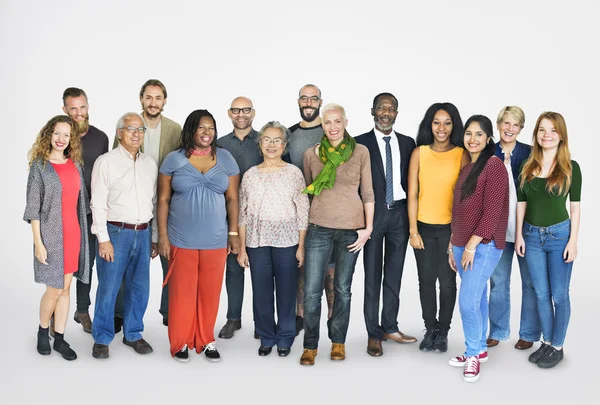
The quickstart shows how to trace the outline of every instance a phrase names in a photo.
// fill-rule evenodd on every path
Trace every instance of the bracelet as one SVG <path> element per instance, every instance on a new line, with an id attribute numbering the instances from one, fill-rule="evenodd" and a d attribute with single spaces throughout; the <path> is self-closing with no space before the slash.
<path id="1" fill-rule="evenodd" d="M 470 250 L 465 246 L 464 250 L 468 252 L 469 253 L 475 253 L 476 251 L 476 249 Z"/>
<path id="2" fill-rule="evenodd" d="M 231 236 L 238 236 L 238 232 L 228 232 L 228 235 Z"/>
<path id="3" fill-rule="evenodd" d="M 447 254 L 452 254 L 453 252 L 451 248 L 448 248 L 447 250 Z"/>

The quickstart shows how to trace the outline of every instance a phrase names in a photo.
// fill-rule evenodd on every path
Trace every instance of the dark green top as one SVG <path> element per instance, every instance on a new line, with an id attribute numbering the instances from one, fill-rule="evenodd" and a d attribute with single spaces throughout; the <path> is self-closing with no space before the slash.
<path id="1" fill-rule="evenodd" d="M 580 168 L 577 162 L 572 160 L 572 173 L 571 186 L 567 195 L 555 195 L 548 194 L 546 190 L 546 179 L 535 177 L 531 181 L 524 184 L 523 188 L 518 188 L 518 202 L 527 202 L 527 206 L 525 216 L 525 221 L 533 226 L 546 227 L 562 222 L 569 219 L 569 213 L 567 212 L 566 205 L 567 196 L 571 202 L 580 202 L 582 177 Z M 525 162 L 521 165 L 521 171 Z"/>

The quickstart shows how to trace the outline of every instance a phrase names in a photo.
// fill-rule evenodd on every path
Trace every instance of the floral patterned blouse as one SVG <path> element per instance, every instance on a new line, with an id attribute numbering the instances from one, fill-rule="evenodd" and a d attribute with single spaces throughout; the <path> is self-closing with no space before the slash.
<path id="1" fill-rule="evenodd" d="M 275 172 L 267 173 L 261 172 L 257 166 L 250 168 L 244 175 L 241 185 L 239 203 L 239 227 L 246 226 L 246 247 L 252 248 L 269 246 L 274 247 L 290 247 L 299 243 L 299 230 L 306 230 L 308 226 L 309 203 L 308 196 L 301 191 L 306 187 L 302 172 L 294 165 L 288 164 Z"/>

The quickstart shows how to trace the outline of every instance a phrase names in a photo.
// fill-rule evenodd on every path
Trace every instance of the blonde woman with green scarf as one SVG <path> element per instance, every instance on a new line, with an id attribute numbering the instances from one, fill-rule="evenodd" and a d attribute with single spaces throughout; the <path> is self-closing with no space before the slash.
<path id="1" fill-rule="evenodd" d="M 345 341 L 349 323 L 351 287 L 354 270 L 359 253 L 371 235 L 373 224 L 374 202 L 369 151 L 366 147 L 357 143 L 346 131 L 347 121 L 344 108 L 336 104 L 328 104 L 322 108 L 322 124 L 325 135 L 320 144 L 310 148 L 304 153 L 304 174 L 308 187 L 303 191 L 312 196 L 308 228 L 305 245 L 304 350 L 300 360 L 301 365 L 313 365 L 317 354 L 323 285 L 329 259 L 334 254 L 336 266 L 334 281 L 335 298 L 332 316 L 328 321 L 328 335 L 332 342 L 330 358 L 334 360 L 345 360 Z"/>

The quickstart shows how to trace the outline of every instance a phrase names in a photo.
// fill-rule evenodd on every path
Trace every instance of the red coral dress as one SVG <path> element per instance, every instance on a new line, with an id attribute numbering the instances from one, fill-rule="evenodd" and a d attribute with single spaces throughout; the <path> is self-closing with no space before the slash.
<path id="1" fill-rule="evenodd" d="M 64 264 L 64 274 L 71 274 L 78 271 L 81 236 L 80 227 L 77 212 L 77 206 L 81 184 L 79 172 L 73 161 L 70 158 L 65 164 L 58 164 L 52 163 L 53 168 L 57 173 L 61 182 L 62 188 L 62 214 L 63 236 Z"/>

